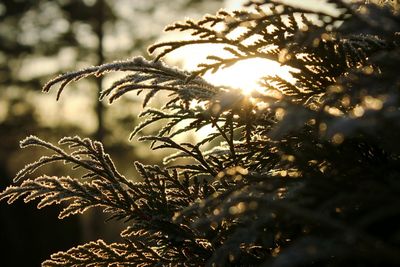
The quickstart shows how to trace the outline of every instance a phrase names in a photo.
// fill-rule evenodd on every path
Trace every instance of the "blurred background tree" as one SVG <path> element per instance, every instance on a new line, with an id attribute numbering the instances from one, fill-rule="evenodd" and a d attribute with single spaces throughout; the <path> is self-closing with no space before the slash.
<path id="1" fill-rule="evenodd" d="M 55 103 L 53 96 L 43 95 L 40 89 L 48 79 L 60 73 L 81 67 L 101 64 L 107 61 L 126 58 L 145 53 L 146 47 L 156 39 L 164 26 L 177 19 L 182 19 L 186 16 L 196 17 L 205 12 L 216 10 L 221 5 L 220 1 L 212 0 L 203 1 L 183 0 L 176 1 L 146 0 L 141 1 L 131 0 L 112 1 L 102 0 L 24 0 L 8 0 L 0 2 L 0 181 L 0 191 L 9 185 L 16 172 L 32 157 L 32 153 L 21 153 L 18 145 L 20 140 L 33 133 L 48 140 L 56 140 L 65 135 L 88 135 L 103 142 L 115 159 L 131 158 L 131 162 L 120 160 L 124 165 L 119 167 L 124 172 L 133 171 L 132 161 L 139 158 L 145 162 L 158 162 L 157 156 L 150 158 L 138 148 L 128 142 L 127 137 L 135 124 L 138 99 L 126 98 L 115 108 L 109 108 L 98 101 L 98 93 L 106 82 L 101 79 L 88 80 L 79 84 L 65 99 Z M 102 231 L 103 218 L 95 211 L 81 219 L 72 218 L 62 222 L 57 219 L 56 209 L 50 208 L 38 213 L 33 205 L 24 205 L 20 203 L 12 208 L 1 202 L 0 207 L 0 231 L 2 263 L 6 266 L 38 266 L 49 254 L 98 237 L 98 232 Z M 65 170 L 49 167 L 48 172 L 59 175 Z M 106 238 L 113 239 L 115 232 L 109 232 Z M 45 234 L 49 229 L 53 229 L 51 235 Z M 22 250 L 25 257 L 19 257 Z"/>

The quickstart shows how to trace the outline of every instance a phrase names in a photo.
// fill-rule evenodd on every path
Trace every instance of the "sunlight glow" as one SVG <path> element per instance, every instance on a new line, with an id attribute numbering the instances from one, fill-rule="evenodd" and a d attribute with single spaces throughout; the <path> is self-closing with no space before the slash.
<path id="1" fill-rule="evenodd" d="M 294 84 L 295 80 L 290 72 L 295 70 L 274 61 L 260 58 L 253 58 L 240 61 L 229 67 L 221 69 L 214 73 L 208 72 L 202 77 L 214 85 L 221 86 L 227 86 L 241 89 L 245 95 L 251 95 L 254 91 L 273 96 L 275 92 L 268 92 L 268 88 L 262 87 L 260 83 L 263 77 L 270 76 L 279 76 Z M 218 131 L 210 125 L 207 125 L 196 132 L 195 139 L 201 140 L 210 134 Z M 256 103 L 260 105 L 260 109 L 263 104 L 268 107 L 268 103 Z"/>
<path id="2" fill-rule="evenodd" d="M 278 98 L 282 96 L 275 91 L 270 90 L 260 84 L 263 77 L 272 76 L 279 76 L 291 83 L 295 83 L 295 79 L 292 75 L 293 72 L 297 72 L 297 70 L 281 64 L 281 63 L 262 58 L 251 58 L 238 61 L 230 67 L 222 68 L 214 73 L 208 72 L 202 77 L 212 84 L 218 86 L 222 86 L 235 88 L 243 90 L 244 94 L 250 96 L 255 92 L 270 96 L 274 98 Z M 185 47 L 168 55 L 168 59 L 172 61 L 172 64 L 180 64 L 182 68 L 190 71 L 194 71 L 198 69 L 198 65 L 203 62 L 207 62 L 207 56 L 211 54 L 224 58 L 229 58 L 231 55 L 225 51 L 221 45 L 207 44 L 199 44 Z M 217 132 L 217 129 L 212 127 L 211 125 L 207 125 L 198 130 L 194 135 L 195 140 L 199 141 L 205 138 L 212 133 Z M 258 108 L 262 109 L 267 107 L 268 103 L 261 102 L 256 104 Z M 195 107 L 200 103 L 192 102 L 191 108 Z"/>
<path id="3" fill-rule="evenodd" d="M 244 94 L 248 95 L 255 91 L 262 91 L 263 89 L 259 83 L 260 79 L 266 76 L 273 76 L 277 75 L 291 82 L 294 81 L 288 67 L 281 66 L 278 62 L 260 58 L 253 58 L 240 61 L 230 67 L 222 69 L 214 73 L 207 72 L 204 76 L 204 78 L 211 83 L 218 86 L 227 86 L 235 88 L 239 88 L 243 90 Z"/>

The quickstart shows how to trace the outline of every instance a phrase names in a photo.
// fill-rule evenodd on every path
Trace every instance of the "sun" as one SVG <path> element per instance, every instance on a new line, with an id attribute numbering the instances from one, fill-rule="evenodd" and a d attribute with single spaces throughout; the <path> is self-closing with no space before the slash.
<path id="1" fill-rule="evenodd" d="M 253 58 L 245 59 L 238 59 L 238 61 L 229 67 L 221 68 L 215 72 L 208 71 L 201 77 L 215 86 L 224 86 L 239 89 L 246 95 L 250 95 L 254 91 L 262 91 L 264 90 L 260 84 L 261 78 L 269 76 L 278 76 L 290 82 L 294 82 L 294 79 L 291 73 L 297 71 L 276 61 L 258 57 Z M 198 44 L 183 48 L 178 51 L 172 52 L 173 56 L 169 55 L 172 61 L 181 63 L 184 70 L 193 71 L 198 70 L 200 63 L 207 63 L 207 56 L 211 54 L 223 58 L 229 58 L 229 54 L 223 49 L 223 46 L 210 44 Z"/>
<path id="2" fill-rule="evenodd" d="M 241 89 L 245 95 L 249 95 L 254 91 L 262 91 L 263 89 L 259 83 L 262 78 L 268 76 L 279 76 L 290 82 L 294 82 L 294 79 L 291 73 L 297 71 L 294 69 L 275 61 L 258 57 L 253 58 L 239 60 L 233 65 L 225 68 L 221 68 L 213 74 L 211 71 L 206 72 L 202 77 L 215 86 L 224 86 Z M 188 71 L 195 71 L 199 69 L 199 64 L 208 62 L 207 57 L 211 54 L 223 58 L 229 58 L 230 54 L 224 49 L 224 46 L 215 44 L 197 44 L 182 48 L 169 54 L 166 58 L 174 64 L 180 64 L 182 68 Z"/>
<path id="3" fill-rule="evenodd" d="M 291 73 L 296 70 L 287 66 L 284 66 L 277 62 L 261 58 L 252 58 L 250 59 L 242 60 L 227 68 L 221 69 L 214 73 L 208 72 L 203 76 L 204 79 L 216 86 L 229 86 L 229 87 L 241 89 L 244 95 L 251 95 L 251 93 L 256 91 L 268 94 L 268 88 L 264 88 L 260 85 L 260 81 L 263 77 L 276 75 L 281 77 L 290 82 L 294 83 L 295 80 Z M 202 140 L 207 137 L 212 133 L 218 131 L 210 125 L 208 125 L 196 131 L 195 138 L 197 140 Z"/>
<path id="4" fill-rule="evenodd" d="M 207 81 L 215 86 L 221 86 L 239 89 L 246 95 L 250 96 L 254 92 L 259 92 L 268 95 L 273 95 L 273 92 L 268 92 L 268 88 L 264 88 L 260 83 L 263 77 L 272 76 L 278 76 L 292 83 L 296 82 L 291 72 L 297 72 L 297 70 L 281 64 L 281 63 L 263 58 L 254 58 L 239 60 L 234 64 L 225 68 L 221 68 L 217 71 L 213 73 L 210 71 L 206 72 L 202 77 Z M 221 46 L 205 44 L 195 45 L 184 48 L 177 52 L 174 52 L 174 56 L 173 60 L 181 63 L 183 68 L 189 71 L 194 71 L 198 70 L 198 65 L 203 62 L 207 62 L 207 56 L 211 53 L 218 56 L 227 57 L 226 53 Z M 198 130 L 194 135 L 195 140 L 200 141 L 217 131 L 213 126 L 207 125 Z"/>
<path id="5" fill-rule="evenodd" d="M 215 86 L 227 86 L 241 89 L 245 95 L 250 95 L 254 91 L 262 91 L 263 89 L 259 82 L 264 77 L 277 75 L 291 82 L 293 78 L 290 72 L 290 68 L 283 66 L 279 63 L 274 61 L 261 58 L 252 58 L 239 61 L 230 67 L 221 69 L 214 73 L 208 72 L 202 77 Z"/>

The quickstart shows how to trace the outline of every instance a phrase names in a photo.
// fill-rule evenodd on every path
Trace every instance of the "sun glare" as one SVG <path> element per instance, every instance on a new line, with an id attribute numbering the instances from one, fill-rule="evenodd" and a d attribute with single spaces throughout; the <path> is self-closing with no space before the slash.
<path id="1" fill-rule="evenodd" d="M 208 72 L 202 77 L 216 86 L 227 86 L 241 89 L 245 95 L 249 95 L 255 91 L 268 94 L 267 88 L 263 88 L 259 83 L 262 78 L 268 76 L 279 76 L 290 82 L 294 82 L 294 79 L 290 72 L 291 68 L 284 66 L 277 62 L 260 58 L 249 59 L 240 61 L 230 67 L 221 69 L 214 73 Z M 210 125 L 207 125 L 196 132 L 195 138 L 201 140 L 217 130 Z"/>
<path id="2" fill-rule="evenodd" d="M 204 78 L 211 83 L 217 86 L 227 86 L 235 88 L 239 88 L 247 95 L 254 91 L 262 91 L 263 89 L 259 83 L 260 79 L 266 76 L 273 76 L 277 75 L 289 81 L 293 80 L 288 67 L 282 66 L 277 62 L 260 58 L 253 58 L 251 59 L 241 60 L 230 67 L 221 69 L 214 73 L 207 72 L 204 76 Z"/>
<path id="3" fill-rule="evenodd" d="M 263 77 L 276 75 L 281 77 L 290 82 L 294 82 L 295 80 L 290 72 L 296 70 L 287 66 L 284 66 L 277 62 L 261 58 L 252 58 L 250 59 L 241 60 L 229 67 L 219 69 L 219 70 L 214 73 L 208 72 L 202 77 L 215 86 L 223 86 L 241 89 L 245 95 L 250 95 L 254 92 L 259 92 L 263 94 L 273 94 L 273 92 L 268 92 L 268 88 L 263 88 L 260 83 Z M 207 62 L 206 56 L 212 54 L 223 57 L 227 57 L 227 53 L 217 45 L 196 45 L 184 48 L 175 54 L 174 60 L 180 61 L 182 64 L 184 69 L 191 71 L 198 69 L 198 64 L 202 62 Z M 216 131 L 216 129 L 209 125 L 198 130 L 194 136 L 197 141 L 207 137 L 211 133 Z"/>

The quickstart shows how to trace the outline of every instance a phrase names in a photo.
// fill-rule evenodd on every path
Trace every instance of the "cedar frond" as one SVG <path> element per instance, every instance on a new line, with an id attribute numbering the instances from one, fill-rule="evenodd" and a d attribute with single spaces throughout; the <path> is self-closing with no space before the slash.
<path id="1" fill-rule="evenodd" d="M 25 148 L 31 146 L 36 146 L 45 148 L 55 153 L 51 156 L 45 156 L 33 163 L 27 165 L 18 173 L 14 179 L 15 182 L 25 178 L 34 172 L 39 168 L 48 163 L 57 161 L 61 161 L 65 164 L 73 164 L 75 168 L 82 168 L 88 171 L 83 177 L 101 177 L 111 182 L 116 182 L 128 185 L 129 187 L 129 182 L 116 169 L 109 155 L 104 152 L 103 146 L 100 142 L 91 140 L 87 138 L 82 139 L 78 136 L 72 137 L 65 137 L 59 141 L 59 144 L 68 146 L 73 151 L 69 153 L 62 149 L 54 145 L 44 141 L 34 136 L 30 136 L 20 142 L 20 147 Z"/>
<path id="2" fill-rule="evenodd" d="M 60 219 L 79 213 L 84 213 L 87 209 L 98 206 L 105 208 L 105 212 L 113 213 L 113 217 L 120 219 L 131 217 L 134 211 L 129 200 L 125 199 L 123 194 L 119 191 L 120 185 L 114 184 L 99 180 L 95 180 L 88 182 L 79 182 L 78 180 L 67 177 L 54 177 L 44 176 L 31 180 L 24 180 L 20 186 L 11 186 L 5 189 L 0 195 L 0 199 L 8 199 L 8 203 L 12 203 L 22 197 L 26 203 L 40 198 L 40 201 L 37 206 L 39 209 L 51 205 L 63 203 L 67 203 L 67 205 L 59 214 Z"/>
<path id="3" fill-rule="evenodd" d="M 168 260 L 158 255 L 157 253 L 140 242 L 132 242 L 107 244 L 102 240 L 98 240 L 96 241 L 87 243 L 71 249 L 66 252 L 59 252 L 51 255 L 51 259 L 43 262 L 42 266 L 46 267 L 67 266 L 74 266 L 78 267 L 91 266 L 107 267 L 116 266 L 153 266 L 160 262 L 168 263 Z"/>
<path id="4" fill-rule="evenodd" d="M 180 96 L 183 100 L 188 101 L 195 99 L 203 100 L 208 99 L 216 93 L 219 89 L 206 82 L 205 80 L 198 77 L 194 79 L 188 79 L 191 77 L 190 73 L 169 67 L 159 61 L 148 61 L 141 57 L 137 57 L 130 60 L 124 61 L 118 61 L 97 66 L 90 67 L 79 71 L 64 74 L 48 82 L 43 88 L 43 92 L 48 92 L 53 87 L 60 83 L 57 93 L 57 100 L 66 86 L 73 81 L 77 81 L 91 75 L 99 76 L 107 73 L 116 71 L 133 72 L 124 78 L 116 82 L 109 88 L 102 92 L 100 98 L 109 97 L 109 101 L 112 102 L 128 92 L 135 91 L 139 93 L 144 90 L 148 90 L 148 92 L 142 106 L 146 106 L 150 99 L 158 92 L 163 90 L 173 92 L 173 94 Z M 198 94 L 204 91 L 204 97 Z M 193 89 L 197 93 L 190 93 Z"/>

